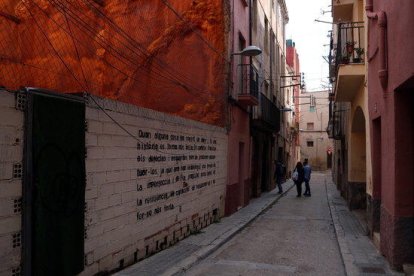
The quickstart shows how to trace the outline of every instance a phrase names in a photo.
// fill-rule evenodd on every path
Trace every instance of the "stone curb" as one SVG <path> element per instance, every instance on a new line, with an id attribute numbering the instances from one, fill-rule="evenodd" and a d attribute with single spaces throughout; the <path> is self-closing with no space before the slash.
<path id="1" fill-rule="evenodd" d="M 327 182 L 325 178 L 325 186 L 327 198 L 328 205 L 330 210 L 331 217 L 334 225 L 335 233 L 340 251 L 341 256 L 345 270 L 345 275 L 358 275 L 359 273 L 357 268 L 354 264 L 354 260 L 353 256 L 350 251 L 345 239 L 345 234 L 339 221 L 339 218 L 337 214 L 336 210 L 331 201 L 333 196 L 328 192 Z"/>
<path id="2" fill-rule="evenodd" d="M 165 276 L 178 275 L 184 272 L 190 268 L 196 263 L 206 258 L 220 247 L 227 242 L 244 229 L 258 217 L 269 209 L 281 198 L 295 186 L 294 184 L 280 195 L 278 195 L 275 199 L 270 201 L 264 205 L 258 213 L 252 215 L 249 219 L 235 227 L 226 233 L 222 236 L 217 238 L 212 244 L 205 246 L 193 253 L 192 256 L 186 258 L 180 262 L 160 275 Z"/>

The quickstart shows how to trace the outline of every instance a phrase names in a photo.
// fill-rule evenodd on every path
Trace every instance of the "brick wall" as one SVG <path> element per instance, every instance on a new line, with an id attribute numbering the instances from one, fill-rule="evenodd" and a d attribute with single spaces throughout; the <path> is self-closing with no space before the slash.
<path id="1" fill-rule="evenodd" d="M 133 263 L 169 246 L 214 221 L 214 217 L 223 212 L 227 169 L 227 137 L 223 129 L 118 102 L 94 98 L 105 111 L 104 113 L 91 98 L 86 110 L 87 128 L 86 138 L 87 154 L 86 165 L 87 179 L 86 190 L 85 269 L 82 275 L 90 275 L 100 271 L 110 271 Z"/>
<path id="2" fill-rule="evenodd" d="M 21 199 L 22 195 L 22 169 L 23 147 L 23 126 L 24 116 L 23 112 L 16 107 L 15 95 L 0 89 L 0 275 L 20 275 L 21 245 L 21 213 L 22 203 Z"/>
<path id="3" fill-rule="evenodd" d="M 213 222 L 215 218 L 224 212 L 224 200 L 227 175 L 227 136 L 224 129 L 117 102 L 95 98 L 98 104 L 104 108 L 105 113 L 90 99 L 86 111 L 87 128 L 86 137 L 87 156 L 86 160 L 85 247 L 85 269 L 80 275 L 92 275 L 101 271 L 112 271 L 135 262 L 169 246 Z M 21 271 L 20 264 L 21 259 L 22 167 L 24 139 L 23 135 L 24 115 L 18 105 L 22 101 L 17 95 L 4 91 L 0 91 L 0 275 L 19 275 Z"/>

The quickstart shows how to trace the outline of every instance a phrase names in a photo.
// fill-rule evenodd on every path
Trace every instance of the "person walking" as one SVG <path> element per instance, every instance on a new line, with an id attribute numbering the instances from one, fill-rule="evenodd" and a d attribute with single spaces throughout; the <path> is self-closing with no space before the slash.
<path id="1" fill-rule="evenodd" d="M 302 183 L 304 180 L 304 171 L 302 163 L 300 162 L 301 161 L 297 162 L 294 172 L 297 172 L 297 177 L 294 177 L 297 179 L 293 179 L 297 189 L 297 197 L 301 197 L 302 191 Z"/>
<path id="2" fill-rule="evenodd" d="M 276 164 L 274 176 L 278 189 L 278 194 L 282 194 L 283 192 L 282 185 L 284 174 L 284 167 L 281 161 L 277 161 Z"/>
<path id="3" fill-rule="evenodd" d="M 310 197 L 311 195 L 309 182 L 310 182 L 312 170 L 310 165 L 309 164 L 308 159 L 305 159 L 303 165 L 304 165 L 303 170 L 304 168 L 304 177 L 305 187 L 305 191 L 303 195 L 305 196 L 309 196 Z"/>

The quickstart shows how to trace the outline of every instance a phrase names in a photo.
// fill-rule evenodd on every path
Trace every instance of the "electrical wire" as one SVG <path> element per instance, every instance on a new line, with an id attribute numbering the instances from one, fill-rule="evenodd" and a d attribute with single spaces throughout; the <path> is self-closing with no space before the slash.
<path id="1" fill-rule="evenodd" d="M 131 45 L 138 49 L 141 53 L 142 52 L 145 57 L 149 57 L 149 54 L 145 48 L 143 47 L 133 38 L 120 27 L 110 18 L 98 8 L 95 6 L 93 1 L 89 0 L 83 0 L 89 3 L 88 7 L 94 9 L 94 11 L 98 13 L 110 23 L 118 32 L 122 36 L 127 39 L 127 41 L 131 43 Z M 179 72 L 167 64 L 163 62 L 157 57 L 155 57 L 155 59 L 159 65 L 159 66 L 163 67 L 167 67 L 173 70 L 174 72 L 169 74 L 173 76 L 178 75 L 188 80 L 188 81 L 192 81 L 192 79 Z"/>
<path id="2" fill-rule="evenodd" d="M 101 106 L 97 102 L 92 95 L 88 94 L 88 95 L 98 107 L 101 111 L 103 111 L 105 115 L 109 118 L 119 127 L 126 133 L 130 136 L 136 140 L 141 143 L 145 143 L 144 142 L 131 133 L 124 127 L 118 122 Z M 82 84 L 78 79 L 74 73 L 59 54 L 49 39 L 44 31 L 40 26 L 36 20 L 35 22 L 36 24 L 40 30 L 44 35 L 46 39 L 49 43 L 55 52 L 58 57 L 67 69 L 70 72 L 81 87 L 85 88 Z M 184 153 L 179 154 L 171 153 L 166 152 L 155 149 L 155 151 L 160 153 L 169 155 L 180 156 L 184 155 Z M 33 15 L 30 10 L 28 10 L 31 16 L 34 18 Z M 26 5 L 25 3 L 22 4 Z M 84 90 L 87 91 L 87 89 Z"/>
<path id="3" fill-rule="evenodd" d="M 107 51 L 110 52 L 111 50 L 117 54 L 121 59 L 112 54 L 114 58 L 118 60 L 128 67 L 134 66 L 137 64 L 127 57 L 118 50 L 113 47 L 110 43 L 106 42 L 105 38 L 99 34 L 97 36 L 98 40 L 94 38 L 94 35 L 98 33 L 97 31 L 93 29 L 90 25 L 84 21 L 78 16 L 76 12 L 74 12 L 69 8 L 65 6 L 57 0 L 48 0 L 53 3 L 54 3 L 57 10 L 64 15 L 66 14 L 70 16 L 77 24 L 78 29 L 81 30 L 80 27 L 81 26 L 86 34 L 97 43 Z M 60 25 L 55 21 L 54 21 L 56 25 L 66 32 L 70 37 L 70 34 Z M 88 32 L 93 35 L 88 35 L 87 32 Z M 128 75 L 122 71 L 127 77 Z M 169 81 L 173 81 L 170 78 Z M 40 9 L 42 7 L 38 6 Z M 53 19 L 50 16 L 48 17 Z M 156 80 L 163 81 L 158 79 Z M 119 70 L 118 68 L 114 67 Z"/>
<path id="4" fill-rule="evenodd" d="M 190 25 L 189 25 L 191 30 L 208 46 L 211 50 L 215 52 L 219 55 L 226 61 L 227 61 L 227 58 L 212 45 L 211 44 L 211 43 L 204 38 L 202 34 L 201 34 L 194 28 Z M 170 3 L 166 0 L 162 0 L 162 1 L 166 6 L 168 8 L 180 19 L 185 23 L 189 23 L 188 21 L 184 19 L 182 15 L 176 10 L 174 9 Z"/>
<path id="5" fill-rule="evenodd" d="M 80 17 L 76 18 L 73 14 L 67 14 L 71 17 L 79 24 L 83 27 L 84 31 L 88 31 L 92 33 L 97 33 L 89 27 L 88 29 L 88 24 L 83 21 Z M 141 81 L 126 73 L 114 65 L 110 63 L 103 59 L 102 61 L 112 68 L 114 69 L 126 77 L 130 78 L 138 82 Z M 66 33 L 74 39 L 83 44 L 80 40 L 75 38 L 58 23 L 39 6 L 35 3 L 36 6 L 40 9 L 60 28 Z M 93 36 L 86 34 L 101 46 L 107 50 L 109 50 L 101 43 L 106 43 L 104 37 L 99 37 L 100 41 L 96 40 Z M 117 53 L 122 57 L 132 64 L 135 65 L 131 60 L 121 54 L 109 44 L 108 44 L 111 49 Z M 53 0 L 48 0 L 53 2 L 61 8 L 57 8 L 58 11 L 65 15 L 65 11 L 63 8 L 61 3 L 57 3 Z M 179 86 L 183 87 L 182 83 L 178 83 L 174 80 L 169 79 L 170 82 L 165 83 L 168 84 L 174 84 L 175 86 Z M 114 55 L 113 56 L 127 66 L 131 66 Z M 165 81 L 158 79 L 151 75 L 148 76 L 154 80 L 166 82 Z M 186 90 L 188 92 L 192 92 L 187 89 Z M 90 48 L 90 45 L 85 46 Z M 79 28 L 79 25 L 75 25 Z M 166 77 L 161 75 L 159 76 Z M 198 94 L 195 95 L 199 96 Z"/>
<path id="6" fill-rule="evenodd" d="M 85 87 L 73 71 L 61 56 L 50 40 L 46 34 L 45 30 L 42 28 L 25 2 L 22 3 L 26 8 L 30 15 L 34 20 L 37 27 L 42 33 L 59 59 L 68 71 L 73 77 L 80 86 L 86 91 L 88 91 L 88 87 Z M 109 118 L 119 127 L 126 133 L 133 138 L 139 142 L 144 144 L 144 142 L 130 132 L 112 117 L 94 98 L 92 95 L 86 92 L 88 96 L 105 115 Z M 154 151 L 167 155 L 182 156 L 187 153 L 188 154 L 189 152 L 179 154 L 166 152 L 156 149 Z M 83 76 L 85 80 L 85 85 L 87 85 L 86 79 L 81 63 L 80 56 L 75 43 L 72 41 L 74 44 L 79 62 L 82 69 Z M 71 32 L 69 22 L 65 16 L 70 32 Z M 8 92 L 10 90 L 4 89 Z M 73 38 L 73 35 L 70 36 Z"/>
<path id="7" fill-rule="evenodd" d="M 191 93 L 188 87 L 192 89 L 206 94 L 211 95 L 208 91 L 204 91 L 199 89 L 199 88 L 179 79 L 177 76 L 184 78 L 188 81 L 192 82 L 194 80 L 180 73 L 172 68 L 172 67 L 165 63 L 159 63 L 161 62 L 157 57 L 156 59 L 158 68 L 155 72 L 159 75 L 166 77 L 159 72 L 163 72 L 169 74 L 168 78 L 174 80 L 176 85 L 183 87 L 186 91 Z M 86 6 L 90 7 L 89 8 L 93 7 L 95 13 L 99 13 L 105 20 L 109 22 L 112 27 L 116 29 L 114 33 L 118 34 L 125 39 L 127 43 L 131 44 L 131 46 L 140 51 L 146 59 L 150 56 L 143 48 L 140 44 L 129 35 L 106 15 L 101 11 L 93 5 L 93 2 L 86 0 L 90 4 Z M 138 54 L 122 41 L 115 37 L 114 38 L 121 43 L 131 51 L 139 56 Z M 164 68 L 169 67 L 171 69 L 175 72 L 170 72 Z M 137 70 L 141 68 L 138 66 Z M 69 4 L 73 4 L 70 1 Z M 150 69 L 153 71 L 154 72 L 154 69 Z M 56 0 L 54 1 L 60 1 Z M 78 10 L 80 12 L 82 11 Z"/>
<path id="8" fill-rule="evenodd" d="M 52 48 L 55 53 L 68 71 L 72 74 L 73 78 L 77 81 L 82 88 L 83 88 L 83 86 L 81 82 L 78 79 L 72 70 L 71 70 L 55 48 L 53 44 L 50 40 L 45 32 L 38 22 L 35 19 L 35 18 L 30 10 L 27 6 L 27 4 L 23 1 L 22 3 L 24 4 L 30 15 L 34 20 L 36 25 L 40 31 L 41 31 L 45 38 L 48 42 Z"/>
<path id="9" fill-rule="evenodd" d="M 121 129 L 132 138 L 139 142 L 144 144 L 145 142 L 141 140 L 129 131 L 110 115 L 94 98 L 91 94 L 87 93 L 88 98 L 92 99 L 92 100 L 99 109 L 110 119 Z M 181 156 L 185 154 L 185 153 L 178 154 L 165 152 L 157 149 L 152 149 L 155 151 L 164 154 L 168 155 Z"/>
<path id="10" fill-rule="evenodd" d="M 75 48 L 77 57 L 79 62 L 79 67 L 80 65 L 81 71 L 88 91 L 89 89 L 89 87 L 82 64 L 79 52 L 75 42 L 74 41 L 72 30 L 71 30 L 69 21 L 68 20 L 66 13 L 65 14 L 65 19 L 67 23 L 68 28 L 71 34 L 72 41 L 74 48 Z"/>

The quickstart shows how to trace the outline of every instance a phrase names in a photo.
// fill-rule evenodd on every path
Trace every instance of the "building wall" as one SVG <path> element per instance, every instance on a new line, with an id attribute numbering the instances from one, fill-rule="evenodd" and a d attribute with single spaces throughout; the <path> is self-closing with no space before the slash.
<path id="1" fill-rule="evenodd" d="M 334 43 L 338 42 L 340 38 L 356 43 L 355 47 L 362 48 L 366 52 L 361 56 L 365 64 L 352 64 L 342 63 L 339 65 L 336 77 L 335 90 L 336 97 L 335 102 L 334 112 L 344 120 L 342 129 L 341 140 L 335 142 L 335 166 L 339 168 L 335 171 L 335 177 L 338 187 L 341 191 L 342 195 L 346 198 L 350 209 L 365 209 L 367 205 L 367 196 L 370 197 L 372 192 L 372 182 L 371 153 L 370 144 L 368 107 L 367 103 L 368 97 L 366 81 L 367 64 L 369 57 L 367 54 L 367 30 L 364 6 L 363 0 L 355 0 L 347 2 L 352 5 L 352 9 L 342 13 L 347 19 L 345 23 L 358 22 L 358 27 L 352 26 L 352 35 L 349 30 L 344 37 L 344 30 L 338 31 L 335 26 L 333 31 Z M 335 13 L 344 8 L 344 3 L 333 3 L 335 23 L 343 21 Z M 339 55 L 334 50 L 333 55 Z M 337 166 L 340 162 L 341 166 Z"/>
<path id="2" fill-rule="evenodd" d="M 251 196 L 251 182 L 250 163 L 251 155 L 249 114 L 247 109 L 234 104 L 229 105 L 228 126 L 229 131 L 228 136 L 228 176 L 226 198 L 226 205 L 225 212 L 227 216 L 237 211 L 240 207 L 247 205 Z M 231 17 L 229 37 L 231 48 L 229 49 L 231 53 L 240 51 L 249 44 L 249 7 L 245 1 L 240 0 L 230 2 L 231 13 Z M 240 92 L 239 82 L 241 75 L 239 64 L 248 63 L 247 57 L 233 56 L 231 60 L 232 62 L 232 82 L 229 86 L 229 93 L 236 100 Z M 240 44 L 244 41 L 244 45 Z"/>
<path id="3" fill-rule="evenodd" d="M 371 178 L 370 157 L 370 149 L 369 130 L 368 132 L 369 121 L 367 109 L 367 97 L 366 88 L 362 86 L 357 93 L 351 104 L 349 113 L 350 115 L 347 131 L 348 147 L 348 157 L 349 163 L 348 180 L 352 182 L 367 182 Z M 359 121 L 360 111 L 363 115 L 363 121 Z"/>
<path id="4" fill-rule="evenodd" d="M 16 275 L 21 272 L 20 268 L 22 239 L 21 234 L 22 189 L 22 180 L 23 142 L 24 128 L 23 124 L 24 118 L 24 113 L 20 110 L 16 109 L 16 104 L 15 95 L 0 89 L 0 189 L 0 275 Z"/>
<path id="5" fill-rule="evenodd" d="M 290 126 L 290 133 L 291 143 L 290 145 L 292 154 L 291 155 L 290 164 L 288 164 L 288 171 L 293 171 L 297 161 L 301 159 L 300 154 L 299 130 L 300 108 L 299 102 L 300 100 L 299 95 L 300 97 L 301 86 L 298 85 L 301 81 L 301 77 L 297 77 L 293 78 L 288 78 L 291 80 L 288 85 L 296 85 L 287 89 L 288 93 L 286 101 L 287 103 L 286 108 L 290 108 L 294 111 L 288 115 L 289 117 L 288 121 Z M 289 75 L 296 75 L 296 76 L 301 74 L 300 69 L 299 56 L 295 47 L 295 43 L 291 40 L 287 40 L 286 57 L 287 55 L 286 62 L 289 69 L 288 72 Z"/>
<path id="6" fill-rule="evenodd" d="M 252 44 L 258 46 L 264 50 L 260 56 L 253 58 L 253 63 L 255 67 L 259 71 L 260 91 L 266 98 L 274 104 L 274 109 L 283 107 L 285 100 L 285 93 L 280 88 L 283 84 L 279 77 L 286 74 L 285 36 L 283 31 L 288 20 L 286 7 L 283 0 L 278 1 L 262 0 L 252 0 Z M 265 129 L 253 128 L 252 135 L 254 137 L 253 162 L 256 155 L 258 161 L 254 164 L 253 173 L 256 177 L 254 183 L 257 183 L 257 187 L 262 187 L 262 191 L 271 189 L 274 186 L 272 174 L 274 170 L 274 159 L 280 159 L 285 162 L 288 155 L 286 148 L 286 129 L 285 122 L 281 113 L 279 124 L 276 129 L 270 128 Z M 253 108 L 253 119 L 261 123 L 262 110 L 260 105 Z"/>
<path id="7" fill-rule="evenodd" d="M 231 130 L 228 136 L 228 176 L 226 199 L 226 214 L 228 215 L 235 212 L 239 208 L 248 204 L 249 200 L 252 195 L 251 190 L 251 170 L 250 166 L 251 154 L 249 119 L 248 113 L 236 107 L 232 107 L 232 121 Z"/>
<path id="8" fill-rule="evenodd" d="M 133 263 L 173 244 L 213 222 L 223 215 L 227 176 L 227 151 L 228 139 L 224 129 L 110 100 L 94 98 L 101 107 L 100 109 L 90 97 L 86 111 L 86 177 L 85 200 L 85 268 L 81 275 L 91 275 L 99 272 L 115 270 Z M 0 91 L 0 191 L 0 274 L 17 275 L 20 271 L 21 251 L 24 244 L 20 233 L 21 227 L 22 167 L 24 139 L 23 135 L 24 121 L 23 112 L 15 108 L 17 94 Z"/>
<path id="9" fill-rule="evenodd" d="M 167 247 L 193 232 L 210 224 L 223 213 L 225 191 L 227 176 L 227 136 L 222 128 L 214 127 L 117 102 L 106 100 L 98 100 L 99 104 L 118 122 L 122 124 L 128 131 L 137 135 L 138 139 L 131 137 L 108 117 L 104 112 L 91 104 L 86 111 L 88 130 L 86 134 L 87 155 L 86 164 L 87 177 L 86 194 L 86 229 L 85 250 L 87 266 L 83 274 L 88 275 L 101 271 L 118 268 L 121 260 L 127 265 Z"/>
<path id="10" fill-rule="evenodd" d="M 299 126 L 300 135 L 301 155 L 302 161 L 306 158 L 308 158 L 310 164 L 314 170 L 327 170 L 327 154 L 328 148 L 333 148 L 332 142 L 328 137 L 326 130 L 329 118 L 329 111 L 327 107 L 329 102 L 328 97 L 328 91 L 322 91 L 320 92 L 314 92 L 302 93 L 300 98 L 301 110 L 300 114 L 301 114 Z M 306 103 L 310 103 L 310 98 L 302 98 L 313 95 L 316 99 L 316 106 L 314 111 L 311 110 L 309 105 L 302 105 Z M 313 123 L 313 130 L 308 128 L 308 123 Z M 313 142 L 313 146 L 308 146 L 308 142 Z"/>
<path id="11" fill-rule="evenodd" d="M 386 30 L 386 51 L 388 78 L 386 83 L 381 84 L 378 74 L 380 67 L 380 55 L 373 57 L 369 64 L 368 84 L 369 90 L 369 111 L 372 124 L 371 130 L 373 145 L 372 152 L 379 147 L 381 151 L 381 160 L 373 159 L 373 166 L 377 169 L 374 174 L 373 192 L 374 196 L 373 201 L 377 201 L 380 206 L 380 216 L 375 217 L 377 223 L 380 223 L 381 251 L 395 268 L 401 268 L 403 263 L 414 263 L 414 205 L 414 187 L 411 176 L 407 178 L 407 171 L 413 171 L 414 165 L 412 143 L 413 136 L 411 131 L 413 118 L 412 109 L 413 100 L 412 95 L 413 87 L 414 57 L 411 52 L 414 47 L 414 39 L 412 34 L 414 2 L 407 0 L 395 2 L 378 0 L 374 2 L 373 11 L 377 12 L 381 11 L 385 12 L 387 21 Z M 380 28 L 376 21 L 369 20 L 369 55 L 373 54 L 379 44 Z"/>
<path id="12" fill-rule="evenodd" d="M 226 80 L 226 60 L 223 55 L 227 51 L 224 4 L 230 1 L 212 0 L 203 0 L 199 1 L 185 0 L 167 2 L 159 0 L 145 1 L 101 1 L 94 6 L 84 2 L 65 2 L 61 4 L 41 1 L 32 1 L 28 3 L 16 0 L 3 0 L 0 4 L 0 8 L 5 15 L 1 18 L 3 27 L 0 33 L 1 46 L 0 51 L 7 58 L 0 60 L 0 84 L 10 89 L 18 89 L 23 86 L 28 87 L 38 87 L 61 92 L 87 91 L 92 94 L 187 118 L 221 126 L 225 125 L 225 104 L 223 97 Z M 63 16 L 61 6 L 68 11 L 69 16 Z M 30 40 L 30 44 L 22 43 Z"/>

